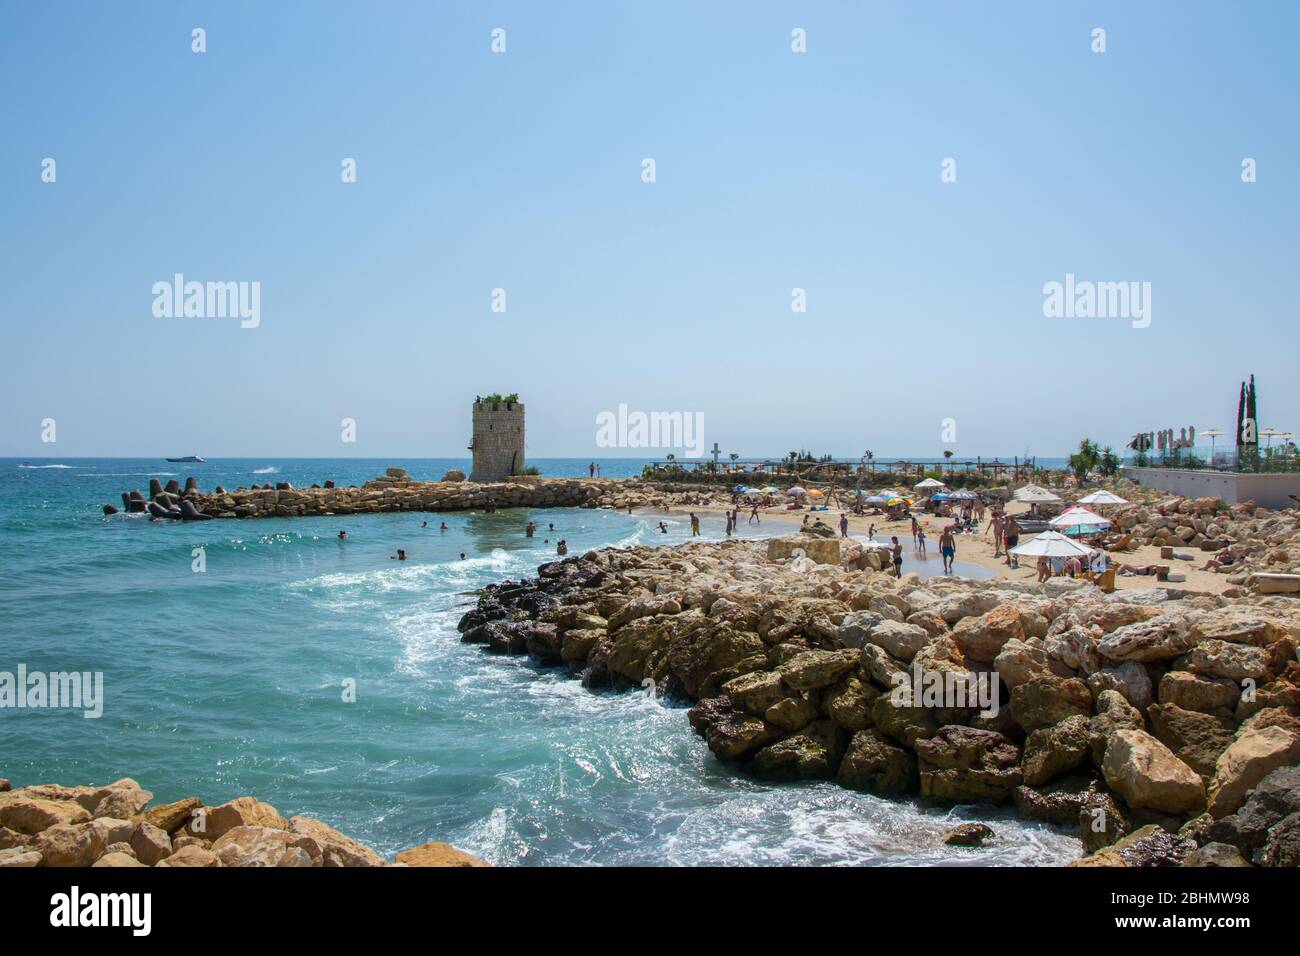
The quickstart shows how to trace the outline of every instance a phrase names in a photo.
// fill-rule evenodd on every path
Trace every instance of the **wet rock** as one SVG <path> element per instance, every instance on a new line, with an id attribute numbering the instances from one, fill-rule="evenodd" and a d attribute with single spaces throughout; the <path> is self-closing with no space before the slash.
<path id="1" fill-rule="evenodd" d="M 1010 799 L 1016 787 L 1022 784 L 1019 748 L 1004 736 L 995 732 L 954 725 L 941 727 L 933 737 L 918 740 L 913 744 L 919 760 L 920 790 L 922 796 L 946 802 L 980 802 L 999 803 Z"/>
<path id="2" fill-rule="evenodd" d="M 919 786 L 916 758 L 908 751 L 894 744 L 879 731 L 871 727 L 854 733 L 839 767 L 838 778 L 840 785 L 851 789 L 871 792 L 883 796 L 902 795 L 916 792 Z"/>
<path id="3" fill-rule="evenodd" d="M 1097 780 L 1079 773 L 1057 779 L 1048 784 L 1037 787 L 1025 785 L 1016 788 L 1013 794 L 1018 816 L 1024 820 L 1046 822 L 1061 826 L 1073 826 L 1078 823 L 1080 812 L 1090 798 L 1097 794 Z"/>
<path id="4" fill-rule="evenodd" d="M 846 734 L 842 728 L 827 720 L 812 722 L 801 731 L 786 737 L 758 751 L 749 766 L 751 772 L 764 779 L 779 781 L 818 779 L 832 779 L 835 775 L 844 752 Z"/>
<path id="5" fill-rule="evenodd" d="M 967 847 L 980 847 L 995 836 L 994 831 L 985 824 L 970 822 L 960 824 L 949 831 L 943 836 L 942 841 L 945 845 Z"/>

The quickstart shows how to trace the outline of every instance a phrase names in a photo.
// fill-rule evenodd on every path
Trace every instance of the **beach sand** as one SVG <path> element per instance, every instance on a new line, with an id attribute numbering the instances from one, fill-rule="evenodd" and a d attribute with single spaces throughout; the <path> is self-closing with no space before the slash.
<path id="1" fill-rule="evenodd" d="M 1181 549 L 1194 555 L 1195 561 L 1161 560 L 1159 547 L 1139 546 L 1130 551 L 1110 553 L 1112 561 L 1132 565 L 1166 564 L 1187 576 L 1185 582 L 1159 582 L 1155 576 L 1115 576 L 1116 590 L 1147 590 L 1156 588 L 1201 593 L 1219 594 L 1230 586 L 1226 575 L 1198 569 L 1211 556 L 1198 550 Z M 1022 560 L 1018 569 L 1005 564 L 1005 556 L 995 558 L 992 535 L 986 531 L 991 513 L 987 512 L 979 535 L 958 535 L 956 541 L 956 562 L 978 565 L 1006 579 L 1034 581 L 1037 575 L 1034 559 Z M 904 574 L 916 557 L 912 542 L 910 519 L 890 522 L 880 515 L 857 516 L 849 513 L 849 535 L 865 536 L 874 523 L 876 540 L 897 536 L 904 547 Z M 760 509 L 761 523 L 778 522 L 796 532 L 809 510 L 788 511 L 780 507 Z M 928 556 L 933 559 L 939 556 L 938 541 L 941 529 L 950 519 L 918 514 L 918 520 L 926 531 Z M 693 510 L 698 513 L 723 515 L 729 508 L 719 504 L 679 507 L 669 512 L 676 517 Z M 844 512 L 832 506 L 829 510 L 811 513 L 838 532 L 840 517 Z M 1021 502 L 1010 502 L 1005 511 L 1013 516 L 1026 512 L 1029 506 Z M 748 509 L 739 505 L 741 526 L 749 523 Z"/>

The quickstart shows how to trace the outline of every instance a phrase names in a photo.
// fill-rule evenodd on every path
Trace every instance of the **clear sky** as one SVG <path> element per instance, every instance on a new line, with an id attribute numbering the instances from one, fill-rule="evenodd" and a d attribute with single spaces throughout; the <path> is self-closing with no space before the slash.
<path id="1" fill-rule="evenodd" d="M 518 391 L 528 406 L 529 457 L 595 455 L 596 414 L 614 409 L 703 412 L 706 441 L 748 456 L 806 446 L 821 454 L 1064 454 L 1085 435 L 1116 446 L 1136 431 L 1188 425 L 1232 429 L 1239 380 L 1257 374 L 1262 426 L 1300 429 L 1296 280 L 1300 249 L 1300 3 L 680 2 L 158 2 L 6 3 L 1 7 L 0 268 L 5 349 L 0 454 L 31 456 L 152 455 L 463 456 L 475 394 Z M 152 285 L 178 273 L 190 280 L 261 282 L 260 326 L 244 330 L 236 320 L 154 317 Z M 1151 321 L 1044 317 L 1043 286 L 1070 273 L 1082 280 L 1151 282 Z M 342 418 L 357 420 L 357 443 L 341 443 Z M 191 53 L 192 28 L 206 29 L 207 53 Z M 955 419 L 957 443 L 940 444 L 942 419 Z M 44 418 L 57 421 L 57 444 L 41 444 Z M 806 289 L 807 312 L 791 312 L 791 289 Z M 341 183 L 341 162 L 356 159 L 358 182 Z M 791 52 L 792 29 L 806 30 L 807 53 Z M 1256 159 L 1258 182 L 1241 182 L 1245 157 Z M 957 182 L 941 182 L 943 159 L 956 159 Z M 491 311 L 492 289 L 506 289 L 506 312 Z M 495 27 L 506 30 L 506 53 L 489 48 Z M 41 182 L 44 158 L 56 160 L 56 183 Z M 1106 29 L 1106 52 L 1092 52 L 1094 27 Z M 656 182 L 641 181 L 645 157 L 656 160 Z"/>

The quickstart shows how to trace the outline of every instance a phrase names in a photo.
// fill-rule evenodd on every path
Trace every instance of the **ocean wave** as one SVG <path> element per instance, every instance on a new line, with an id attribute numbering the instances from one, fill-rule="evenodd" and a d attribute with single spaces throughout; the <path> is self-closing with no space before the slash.
<path id="1" fill-rule="evenodd" d="M 252 474 L 276 474 L 280 470 L 275 466 L 267 466 L 265 467 L 253 469 Z"/>
<path id="2" fill-rule="evenodd" d="M 20 463 L 16 468 L 30 470 L 53 469 L 73 469 L 85 466 L 75 466 L 64 464 L 56 464 L 34 465 L 26 463 Z"/>

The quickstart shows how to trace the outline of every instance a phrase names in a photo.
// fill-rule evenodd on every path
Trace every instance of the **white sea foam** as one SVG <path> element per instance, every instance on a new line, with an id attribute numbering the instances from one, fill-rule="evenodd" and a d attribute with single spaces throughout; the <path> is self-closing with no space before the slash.
<path id="1" fill-rule="evenodd" d="M 278 473 L 279 469 L 275 466 L 267 466 L 265 467 L 253 469 L 252 474 L 273 474 Z"/>

